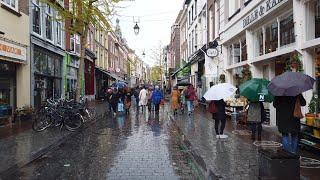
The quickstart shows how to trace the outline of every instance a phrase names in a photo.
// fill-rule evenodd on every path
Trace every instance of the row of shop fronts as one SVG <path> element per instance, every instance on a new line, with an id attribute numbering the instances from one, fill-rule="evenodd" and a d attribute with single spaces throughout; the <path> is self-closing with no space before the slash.
<path id="1" fill-rule="evenodd" d="M 38 108 L 47 99 L 54 99 L 61 98 L 74 99 L 77 83 L 81 83 L 82 86 L 81 95 L 88 99 L 102 98 L 107 87 L 113 82 L 117 80 L 123 80 L 117 76 L 117 75 L 95 67 L 95 57 L 93 53 L 88 52 L 85 60 L 84 73 L 80 81 L 77 79 L 77 75 L 79 67 L 79 57 L 71 53 L 67 53 L 62 49 L 51 45 L 37 38 L 33 37 L 32 39 L 31 52 L 31 63 L 27 62 L 27 48 L 6 42 L 0 39 L 0 105 L 9 105 L 14 108 L 21 107 L 31 104 Z M 21 55 L 21 59 L 14 57 L 12 59 L 8 53 L 15 53 Z M 23 98 L 27 98 L 32 97 L 29 101 L 21 102 Z M 5 54 L 4 51 L 10 51 Z"/>
<path id="2" fill-rule="evenodd" d="M 262 1 L 252 1 L 244 8 L 234 16 L 225 24 L 220 32 L 219 44 L 221 44 L 222 52 L 219 58 L 223 60 L 224 73 L 227 81 L 237 86 L 241 84 L 246 79 L 248 75 L 252 78 L 264 78 L 270 80 L 286 71 L 299 71 L 316 78 L 317 82 L 313 91 L 309 91 L 303 94 L 306 98 L 307 102 L 311 101 L 312 96 L 319 93 L 319 84 L 318 65 L 320 41 L 320 0 L 314 0 L 303 1 L 297 0 L 280 0 L 272 1 L 264 0 Z M 275 110 L 271 104 L 265 103 L 266 108 L 270 109 L 271 121 L 271 125 L 275 125 Z M 308 107 L 305 107 L 304 112 L 308 112 Z"/>
<path id="3" fill-rule="evenodd" d="M 208 18 L 208 38 L 204 46 L 191 54 L 187 59 L 187 64 L 174 72 L 171 76 L 174 85 L 180 82 L 188 81 L 196 87 L 200 98 L 211 85 L 221 82 L 228 82 L 238 86 L 249 78 L 264 78 L 270 80 L 286 71 L 300 71 L 317 79 L 316 84 L 313 91 L 309 91 L 303 94 L 308 103 L 314 95 L 320 96 L 320 74 L 319 70 L 320 64 L 320 0 L 264 0 L 250 1 L 243 3 L 239 3 L 238 10 L 230 12 L 232 2 L 225 0 L 216 0 L 213 6 L 214 11 L 211 12 L 209 7 L 208 13 L 212 18 Z M 272 105 L 265 103 L 266 108 L 270 110 L 271 125 L 275 125 L 275 110 Z M 214 48 L 219 52 L 217 56 L 213 57 L 209 57 L 205 53 L 208 48 Z M 190 72 L 184 76 L 179 76 L 179 72 L 183 70 L 186 66 L 190 66 Z M 304 112 L 308 112 L 308 108 L 306 105 Z M 214 27 L 213 31 L 210 27 Z M 296 61 L 298 58 L 298 66 Z"/>

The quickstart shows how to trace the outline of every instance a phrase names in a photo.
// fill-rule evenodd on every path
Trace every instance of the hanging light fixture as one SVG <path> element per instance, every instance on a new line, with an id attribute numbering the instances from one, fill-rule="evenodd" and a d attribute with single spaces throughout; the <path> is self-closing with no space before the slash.
<path id="1" fill-rule="evenodd" d="M 134 27 L 133 27 L 135 35 L 138 35 L 140 30 L 140 26 L 139 28 L 137 21 Z"/>
<path id="2" fill-rule="evenodd" d="M 146 56 L 145 51 L 143 51 L 142 56 L 145 57 Z"/>

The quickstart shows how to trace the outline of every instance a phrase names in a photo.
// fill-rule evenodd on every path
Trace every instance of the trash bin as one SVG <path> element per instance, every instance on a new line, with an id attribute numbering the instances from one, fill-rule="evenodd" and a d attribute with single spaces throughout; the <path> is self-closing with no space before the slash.
<path id="1" fill-rule="evenodd" d="M 287 179 L 289 180 L 300 179 L 300 157 L 291 153 L 285 151 L 281 149 L 276 150 L 274 149 L 260 149 L 259 152 L 259 179 L 264 180 L 275 179 L 273 180 L 280 179 Z"/>

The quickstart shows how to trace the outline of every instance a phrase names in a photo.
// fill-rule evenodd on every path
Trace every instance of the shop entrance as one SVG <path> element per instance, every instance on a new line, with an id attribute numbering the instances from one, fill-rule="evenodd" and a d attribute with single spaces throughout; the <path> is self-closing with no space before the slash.
<path id="1" fill-rule="evenodd" d="M 52 77 L 36 76 L 35 77 L 35 107 L 38 108 L 42 105 L 43 102 L 46 102 L 47 99 L 59 99 L 61 94 L 61 87 L 60 82 L 61 84 L 61 79 L 56 78 Z"/>
<path id="2" fill-rule="evenodd" d="M 16 68 L 14 63 L 8 62 L 1 62 L 0 60 L 0 105 L 8 105 L 12 107 L 15 107 L 16 105 Z"/>

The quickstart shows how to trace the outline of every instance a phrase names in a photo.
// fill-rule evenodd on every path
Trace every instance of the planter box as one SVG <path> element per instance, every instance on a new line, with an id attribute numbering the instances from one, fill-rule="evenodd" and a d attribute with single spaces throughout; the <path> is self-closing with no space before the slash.
<path id="1" fill-rule="evenodd" d="M 299 156 L 292 154 L 281 149 L 282 150 L 264 149 L 260 149 L 259 152 L 259 179 L 263 180 L 270 179 L 286 179 L 291 180 L 300 179 L 300 163 Z"/>

